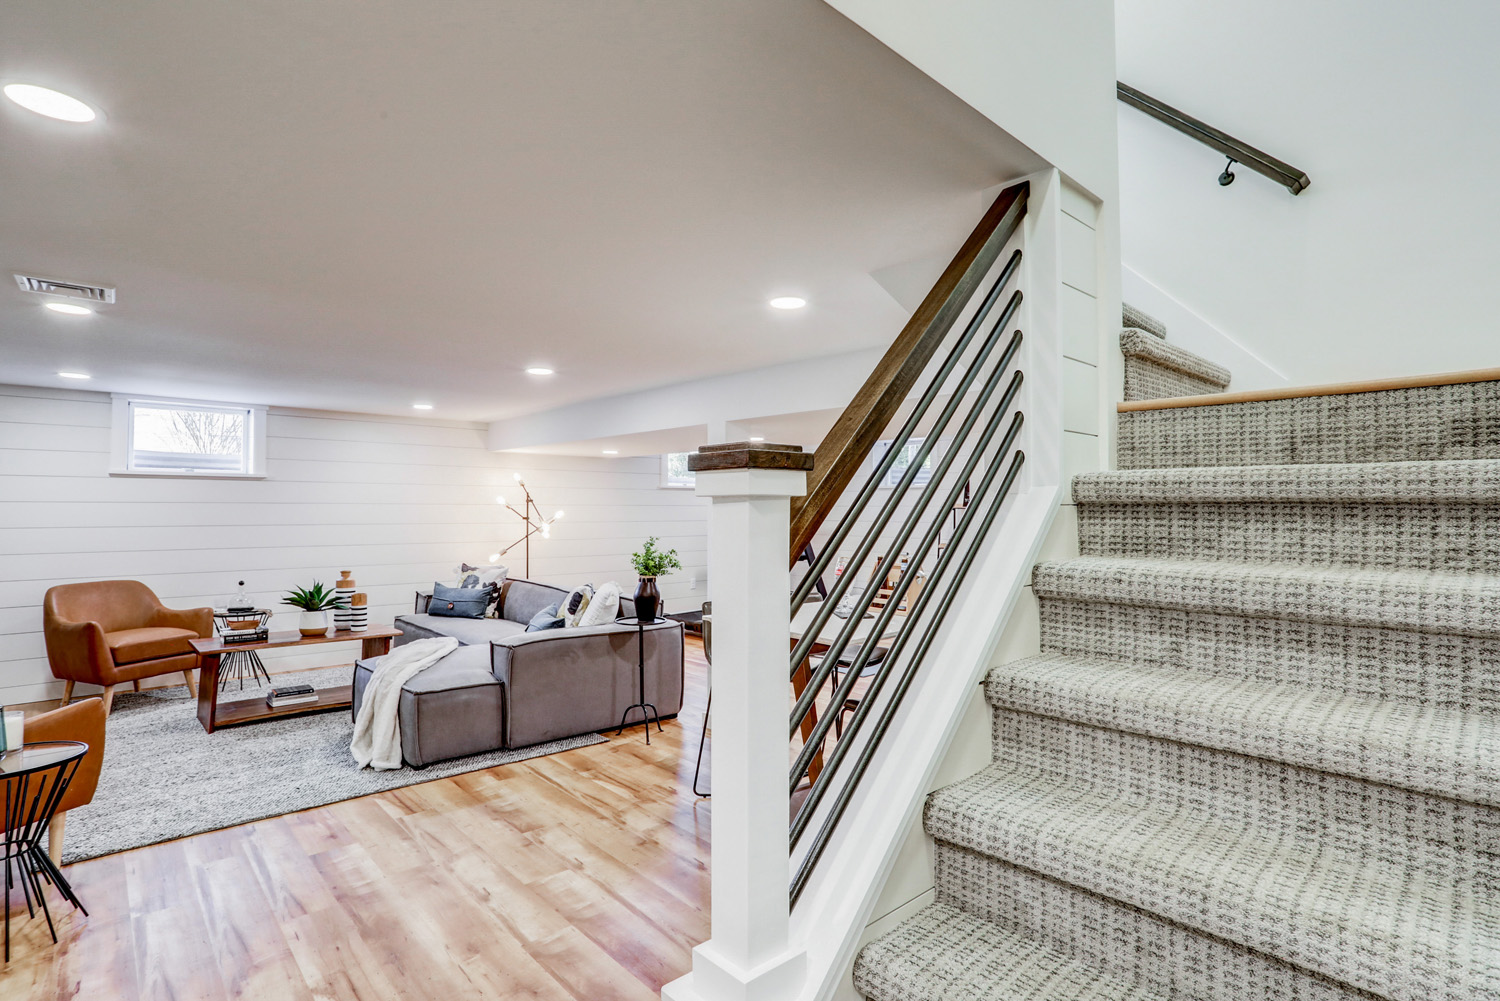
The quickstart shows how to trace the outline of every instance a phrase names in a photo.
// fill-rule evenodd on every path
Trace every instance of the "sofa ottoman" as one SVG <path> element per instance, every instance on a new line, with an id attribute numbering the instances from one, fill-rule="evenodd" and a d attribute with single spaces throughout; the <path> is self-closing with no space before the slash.
<path id="1" fill-rule="evenodd" d="M 502 686 L 492 672 L 490 644 L 463 645 L 403 685 L 398 710 L 403 756 L 408 764 L 421 768 L 437 761 L 495 750 L 504 746 L 504 703 Z M 353 713 L 356 719 L 369 681 L 380 657 L 356 662 L 353 681 Z"/>

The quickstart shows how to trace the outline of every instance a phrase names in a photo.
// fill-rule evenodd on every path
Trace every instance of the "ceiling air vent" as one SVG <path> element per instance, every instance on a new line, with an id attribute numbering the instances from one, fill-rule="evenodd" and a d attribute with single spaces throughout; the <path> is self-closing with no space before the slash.
<path id="1" fill-rule="evenodd" d="M 15 280 L 22 291 L 66 297 L 99 303 L 115 303 L 116 288 L 50 279 L 30 275 L 14 274 Z"/>

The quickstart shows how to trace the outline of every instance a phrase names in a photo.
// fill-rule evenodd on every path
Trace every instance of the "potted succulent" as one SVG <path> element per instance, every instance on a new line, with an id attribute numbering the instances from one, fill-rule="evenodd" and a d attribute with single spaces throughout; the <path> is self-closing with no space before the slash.
<path id="1" fill-rule="evenodd" d="M 301 609 L 299 631 L 304 636 L 316 636 L 326 634 L 329 627 L 328 610 L 344 607 L 344 602 L 333 589 L 316 580 L 311 587 L 292 589 L 283 596 L 282 603 Z"/>
<path id="2" fill-rule="evenodd" d="M 663 551 L 657 548 L 658 537 L 653 536 L 647 540 L 640 551 L 631 555 L 632 565 L 640 578 L 634 598 L 637 617 L 643 621 L 654 622 L 661 606 L 661 597 L 656 585 L 656 578 L 682 568 L 676 549 Z"/>

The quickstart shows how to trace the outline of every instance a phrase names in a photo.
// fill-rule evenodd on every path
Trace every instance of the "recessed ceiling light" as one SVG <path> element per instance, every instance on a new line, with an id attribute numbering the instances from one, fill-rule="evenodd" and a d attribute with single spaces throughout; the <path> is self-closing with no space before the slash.
<path id="1" fill-rule="evenodd" d="M 775 297 L 769 300 L 769 305 L 774 308 L 784 310 L 800 309 L 807 305 L 807 301 L 803 298 L 794 296 Z"/>
<path id="2" fill-rule="evenodd" d="M 81 123 L 96 119 L 96 112 L 86 104 L 70 96 L 51 89 L 29 84 L 14 83 L 3 87 L 5 95 L 15 103 L 34 112 L 59 120 Z"/>
<path id="3" fill-rule="evenodd" d="M 550 368 L 542 366 L 529 367 L 525 370 L 527 374 L 535 376 L 549 376 L 555 374 L 554 370 Z"/>
<path id="4" fill-rule="evenodd" d="M 619 454 L 618 450 L 614 449 L 604 449 L 601 454 L 608 455 L 617 455 Z"/>
<path id="5" fill-rule="evenodd" d="M 413 409 L 422 410 L 432 410 L 434 405 L 426 403 L 415 403 L 411 405 Z"/>
<path id="6" fill-rule="evenodd" d="M 751 442 L 762 442 L 766 439 L 762 436 L 752 436 L 747 439 Z"/>
<path id="7" fill-rule="evenodd" d="M 56 374 L 61 378 L 80 380 L 86 380 L 91 379 L 91 375 L 83 373 L 66 371 L 60 371 Z"/>
<path id="8" fill-rule="evenodd" d="M 70 303 L 58 302 L 48 302 L 44 304 L 48 309 L 62 314 L 71 315 L 91 315 L 93 310 L 84 306 Z"/>

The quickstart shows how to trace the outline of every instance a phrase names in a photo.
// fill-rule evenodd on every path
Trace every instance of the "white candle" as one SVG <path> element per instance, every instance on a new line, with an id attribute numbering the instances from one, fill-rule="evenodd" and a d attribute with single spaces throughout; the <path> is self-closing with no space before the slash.
<path id="1" fill-rule="evenodd" d="M 15 750 L 20 748 L 23 742 L 24 720 L 24 713 L 20 711 L 8 711 L 4 713 L 3 722 L 5 741 L 5 747 L 9 750 Z"/>

